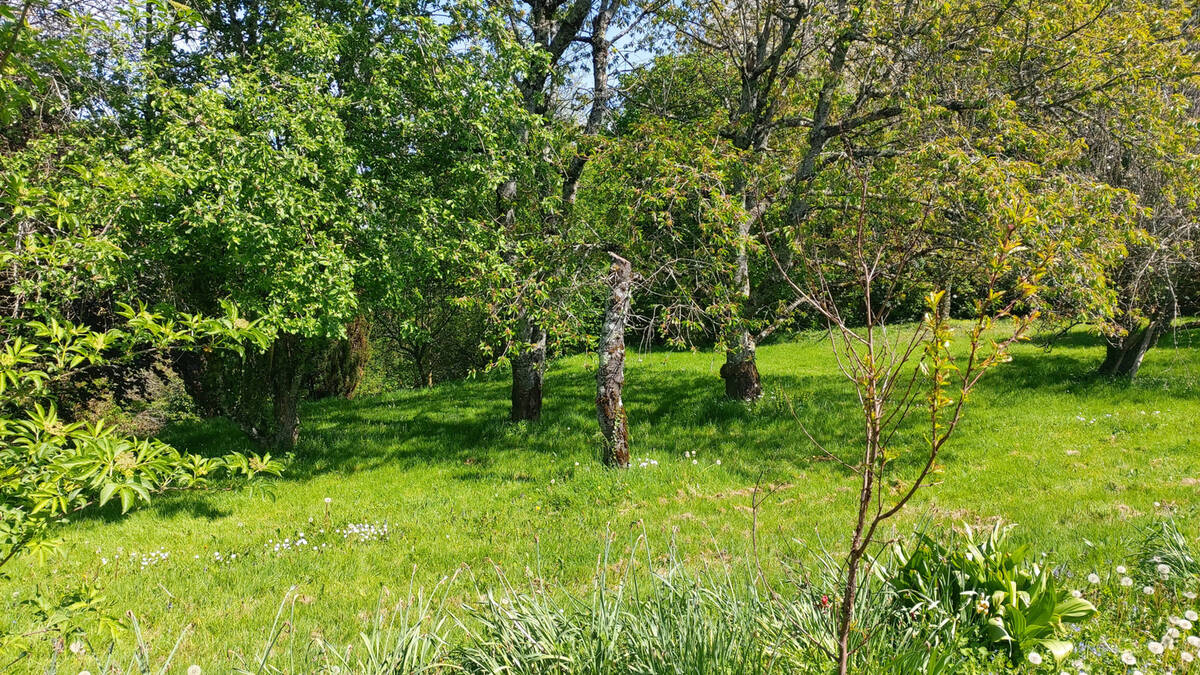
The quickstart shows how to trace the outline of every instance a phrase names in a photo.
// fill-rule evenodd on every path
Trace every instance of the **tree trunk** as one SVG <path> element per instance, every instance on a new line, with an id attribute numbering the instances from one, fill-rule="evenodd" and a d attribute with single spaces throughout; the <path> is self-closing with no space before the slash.
<path id="1" fill-rule="evenodd" d="M 598 349 L 599 363 L 596 377 L 597 385 L 596 407 L 599 426 L 604 439 L 602 460 L 605 465 L 620 468 L 627 468 L 629 464 L 629 437 L 626 413 L 623 406 L 622 393 L 624 383 L 625 331 L 631 300 L 632 271 L 630 261 L 610 252 L 613 263 L 607 281 L 612 291 L 602 325 Z"/>
<path id="2" fill-rule="evenodd" d="M 720 370 L 720 375 L 725 381 L 725 394 L 729 399 L 751 402 L 758 400 L 762 394 L 761 384 L 755 361 L 756 339 L 744 328 L 738 338 L 738 344 L 727 350 L 725 363 Z M 751 286 L 749 270 L 749 254 L 746 242 L 750 235 L 751 219 L 746 216 L 739 225 L 740 242 L 738 246 L 734 282 L 742 301 L 744 309 L 749 305 L 751 294 Z M 757 200 L 748 192 L 745 198 L 747 212 L 753 211 L 757 206 Z"/>
<path id="3" fill-rule="evenodd" d="M 951 305 L 953 294 L 951 283 L 947 281 L 943 286 L 943 297 L 941 302 L 938 307 L 939 318 L 944 322 L 951 320 Z"/>
<path id="4" fill-rule="evenodd" d="M 318 351 L 308 354 L 308 362 L 304 379 L 306 396 L 317 399 L 336 396 L 352 400 L 362 379 L 368 357 L 369 340 L 368 335 L 369 325 L 365 316 L 360 315 L 347 325 L 345 338 L 328 340 L 318 347 Z"/>
<path id="5" fill-rule="evenodd" d="M 275 427 L 274 446 L 284 449 L 294 448 L 298 439 L 299 427 L 298 409 L 302 376 L 301 359 L 301 340 L 297 335 L 283 334 L 278 337 L 272 349 L 271 370 L 273 409 Z"/>
<path id="6" fill-rule="evenodd" d="M 1154 318 L 1144 327 L 1127 335 L 1116 344 L 1109 341 L 1106 346 L 1106 357 L 1098 371 L 1101 375 L 1131 379 L 1135 377 L 1148 350 L 1155 345 L 1169 322 Z"/>
<path id="7" fill-rule="evenodd" d="M 755 357 L 756 346 L 754 338 L 747 332 L 743 332 L 739 339 L 739 345 L 726 351 L 726 361 L 720 370 L 720 376 L 725 380 L 725 394 L 729 399 L 750 402 L 758 400 L 763 394 Z"/>
<path id="8" fill-rule="evenodd" d="M 545 330 L 526 320 L 522 333 L 523 346 L 521 353 L 512 358 L 512 371 L 513 375 L 510 420 L 515 421 L 536 421 L 541 418 L 543 379 L 545 367 L 547 336 Z"/>
<path id="9" fill-rule="evenodd" d="M 725 350 L 725 365 L 721 365 L 721 377 L 725 382 L 725 397 L 737 401 L 757 401 L 762 395 L 762 385 L 758 380 L 758 367 L 754 361 L 755 337 L 743 328 L 738 337 L 738 344 Z M 748 187 L 744 178 L 738 178 L 736 190 L 742 192 L 746 214 L 738 224 L 738 236 L 737 269 L 733 271 L 733 287 L 737 289 L 743 312 L 750 310 L 750 253 L 748 246 L 750 231 L 755 219 L 750 215 L 758 209 L 758 199 Z"/>
<path id="10" fill-rule="evenodd" d="M 412 355 L 414 374 L 413 384 L 416 389 L 432 387 L 433 379 L 433 364 L 434 358 L 432 352 L 432 347 L 427 345 L 414 348 L 411 353 Z"/>

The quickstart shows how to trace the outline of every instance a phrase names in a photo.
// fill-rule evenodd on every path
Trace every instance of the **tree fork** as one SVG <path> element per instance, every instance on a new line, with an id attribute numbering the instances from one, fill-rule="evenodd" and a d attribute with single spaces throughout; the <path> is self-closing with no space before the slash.
<path id="1" fill-rule="evenodd" d="M 599 425 L 604 438 L 603 463 L 610 467 L 627 468 L 630 462 L 629 437 L 626 412 L 623 406 L 622 394 L 624 382 L 625 332 L 631 301 L 632 267 L 630 262 L 617 254 L 610 252 L 612 263 L 607 280 L 611 293 L 601 329 L 598 348 L 599 364 L 596 377 L 597 385 L 596 407 Z"/>
<path id="2" fill-rule="evenodd" d="M 1139 370 L 1145 355 L 1157 342 L 1169 322 L 1156 318 L 1139 331 L 1131 333 L 1115 345 L 1110 342 L 1106 345 L 1106 358 L 1098 370 L 1099 374 L 1112 377 L 1134 378 Z"/>

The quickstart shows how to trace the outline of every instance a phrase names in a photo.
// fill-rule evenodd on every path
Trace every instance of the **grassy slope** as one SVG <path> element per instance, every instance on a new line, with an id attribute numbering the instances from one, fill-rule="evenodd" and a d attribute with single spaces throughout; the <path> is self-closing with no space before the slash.
<path id="1" fill-rule="evenodd" d="M 64 589 L 83 577 L 99 578 L 116 608 L 134 610 L 156 649 L 164 653 L 185 625 L 195 623 L 175 662 L 217 665 L 230 649 L 252 654 L 261 644 L 282 597 L 294 584 L 305 603 L 296 606 L 296 639 L 321 631 L 329 638 L 351 639 L 376 604 L 383 586 L 404 592 L 415 567 L 415 581 L 428 586 L 465 563 L 481 573 L 493 561 L 521 580 L 527 567 L 563 584 L 582 584 L 591 576 L 606 530 L 625 541 L 640 519 L 657 553 L 674 540 L 682 556 L 699 564 L 720 560 L 746 561 L 750 538 L 749 494 L 757 479 L 788 484 L 760 514 L 760 539 L 766 562 L 820 536 L 837 548 L 851 504 L 852 480 L 838 464 L 820 459 L 782 402 L 785 394 L 811 433 L 833 451 L 849 458 L 858 428 L 851 391 L 839 379 L 825 343 L 805 340 L 761 349 L 760 363 L 769 395 L 755 409 L 720 401 L 719 358 L 707 353 L 653 353 L 631 358 L 626 396 L 637 458 L 654 457 L 659 465 L 616 474 L 596 467 L 591 362 L 582 356 L 556 363 L 548 375 L 544 422 L 529 427 L 504 424 L 507 399 L 505 381 L 472 381 L 345 402 L 325 401 L 306 407 L 300 456 L 271 498 L 227 493 L 175 497 L 117 522 L 111 513 L 82 520 L 65 532 L 67 557 L 42 565 L 27 560 L 13 564 L 13 580 L 0 583 L 0 616 L 18 616 L 34 585 Z M 1081 569 L 1104 564 L 1125 549 L 1141 524 L 1172 511 L 1192 526 L 1200 474 L 1200 338 L 1152 351 L 1137 384 L 1126 386 L 1089 378 L 1103 350 L 1081 333 L 1048 353 L 1030 344 L 1020 347 L 1013 363 L 989 375 L 945 455 L 941 483 L 923 492 L 896 528 L 904 532 L 924 517 L 945 524 L 1003 518 L 1020 522 L 1019 534 Z M 212 423 L 174 431 L 172 441 L 195 452 L 220 452 L 246 446 L 235 432 Z M 351 523 L 387 521 L 391 534 L 386 540 L 352 545 L 331 531 Z M 276 556 L 267 540 L 294 539 L 303 530 L 311 550 Z M 168 559 L 144 568 L 129 556 L 163 549 Z M 240 556 L 232 562 L 214 563 L 214 552 Z M 476 591 L 463 584 L 456 595 L 468 600 Z M 684 451 L 698 451 L 698 465 L 683 457 Z"/>

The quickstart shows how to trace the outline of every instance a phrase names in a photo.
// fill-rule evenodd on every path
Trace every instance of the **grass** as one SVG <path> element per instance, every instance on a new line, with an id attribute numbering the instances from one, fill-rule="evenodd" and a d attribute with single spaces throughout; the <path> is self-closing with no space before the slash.
<path id="1" fill-rule="evenodd" d="M 148 648 L 167 653 L 189 624 L 174 661 L 221 672 L 233 652 L 254 658 L 288 590 L 297 598 L 292 625 L 277 647 L 316 636 L 347 643 L 372 621 L 380 599 L 414 585 L 430 587 L 467 565 L 485 586 L 496 565 L 510 578 L 582 589 L 592 578 L 608 537 L 623 545 L 642 531 L 659 560 L 673 547 L 684 564 L 697 568 L 751 559 L 751 495 L 757 483 L 783 486 L 758 514 L 759 554 L 770 576 L 787 556 L 805 557 L 806 546 L 842 547 L 854 489 L 849 472 L 821 455 L 802 434 L 789 409 L 834 453 L 851 458 L 860 426 L 853 396 L 819 338 L 805 337 L 758 352 L 767 397 L 754 408 L 721 400 L 720 357 L 709 353 L 655 352 L 630 356 L 626 394 L 636 466 L 627 472 L 605 471 L 598 466 L 592 361 L 579 356 L 555 362 L 547 376 L 544 420 L 532 426 L 507 424 L 507 382 L 486 378 L 357 399 L 318 401 L 305 407 L 301 444 L 285 478 L 273 484 L 273 495 L 219 492 L 173 496 L 124 518 L 108 510 L 63 527 L 63 555 L 42 563 L 27 558 L 9 565 L 10 580 L 0 581 L 0 613 L 19 627 L 31 617 L 26 601 L 38 588 L 55 595 L 90 581 L 99 584 L 115 610 L 134 612 Z M 1117 383 L 1090 376 L 1104 352 L 1095 338 L 1077 331 L 1048 351 L 1033 343 L 1018 347 L 1013 362 L 990 373 L 974 396 L 964 422 L 942 457 L 943 470 L 893 527 L 907 533 L 921 520 L 940 527 L 1005 519 L 1021 524 L 1013 535 L 1077 569 L 1099 568 L 1128 554 L 1141 527 L 1163 516 L 1175 516 L 1193 537 L 1200 478 L 1200 336 L 1186 332 L 1151 352 L 1136 383 Z M 167 441 L 202 454 L 253 448 L 230 426 L 215 421 L 171 429 Z M 337 532 L 352 524 L 384 525 L 388 535 L 358 542 Z M 456 586 L 452 602 L 472 602 L 480 591 L 470 584 Z M 658 461 L 640 468 L 641 457 Z"/>

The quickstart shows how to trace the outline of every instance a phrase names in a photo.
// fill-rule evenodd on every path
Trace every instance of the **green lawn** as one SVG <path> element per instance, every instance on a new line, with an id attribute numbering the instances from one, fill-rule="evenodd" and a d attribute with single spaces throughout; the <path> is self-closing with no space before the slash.
<path id="1" fill-rule="evenodd" d="M 428 587 L 466 564 L 486 581 L 493 562 L 517 580 L 535 574 L 551 582 L 582 587 L 592 576 L 608 532 L 624 547 L 633 533 L 645 531 L 656 554 L 665 554 L 673 540 L 681 557 L 698 565 L 748 560 L 751 530 L 750 495 L 756 481 L 786 485 L 759 513 L 760 555 L 766 567 L 821 540 L 840 548 L 854 488 L 845 468 L 820 456 L 790 416 L 785 396 L 813 435 L 833 451 L 850 458 L 858 431 L 853 395 L 832 364 L 827 344 L 812 337 L 759 350 L 767 397 L 754 408 L 720 400 L 719 355 L 660 352 L 630 356 L 626 400 L 632 427 L 635 467 L 624 473 L 598 467 L 592 361 L 581 356 L 556 362 L 548 374 L 543 423 L 529 426 L 507 424 L 507 388 L 503 378 L 450 383 L 430 390 L 318 402 L 306 407 L 298 456 L 283 479 L 274 483 L 274 496 L 222 492 L 171 497 L 123 519 L 111 512 L 80 520 L 63 529 L 65 556 L 40 564 L 27 558 L 10 565 L 11 580 L 0 582 L 0 613 L 20 625 L 35 587 L 63 590 L 97 578 L 116 610 L 134 612 L 153 650 L 165 653 L 187 624 L 194 624 L 174 661 L 220 673 L 230 651 L 252 654 L 261 647 L 281 600 L 293 585 L 300 597 L 289 639 L 307 642 L 312 634 L 350 641 L 376 608 L 383 587 L 404 594 L 411 580 Z M 1194 331 L 1152 351 L 1137 382 L 1129 386 L 1090 377 L 1103 352 L 1094 338 L 1075 332 L 1050 351 L 1031 343 L 1017 348 L 1013 363 L 992 371 L 974 397 L 965 421 L 943 457 L 944 469 L 894 527 L 904 533 L 924 518 L 945 526 L 1003 518 L 1020 523 L 1016 536 L 1081 569 L 1123 557 L 1142 524 L 1172 514 L 1194 535 L 1200 480 L 1200 337 Z M 171 430 L 168 439 L 189 450 L 210 453 L 252 448 L 227 425 L 209 423 Z M 352 524 L 387 524 L 387 536 L 357 543 L 337 532 Z M 479 591 L 461 582 L 452 595 L 467 602 Z"/>

